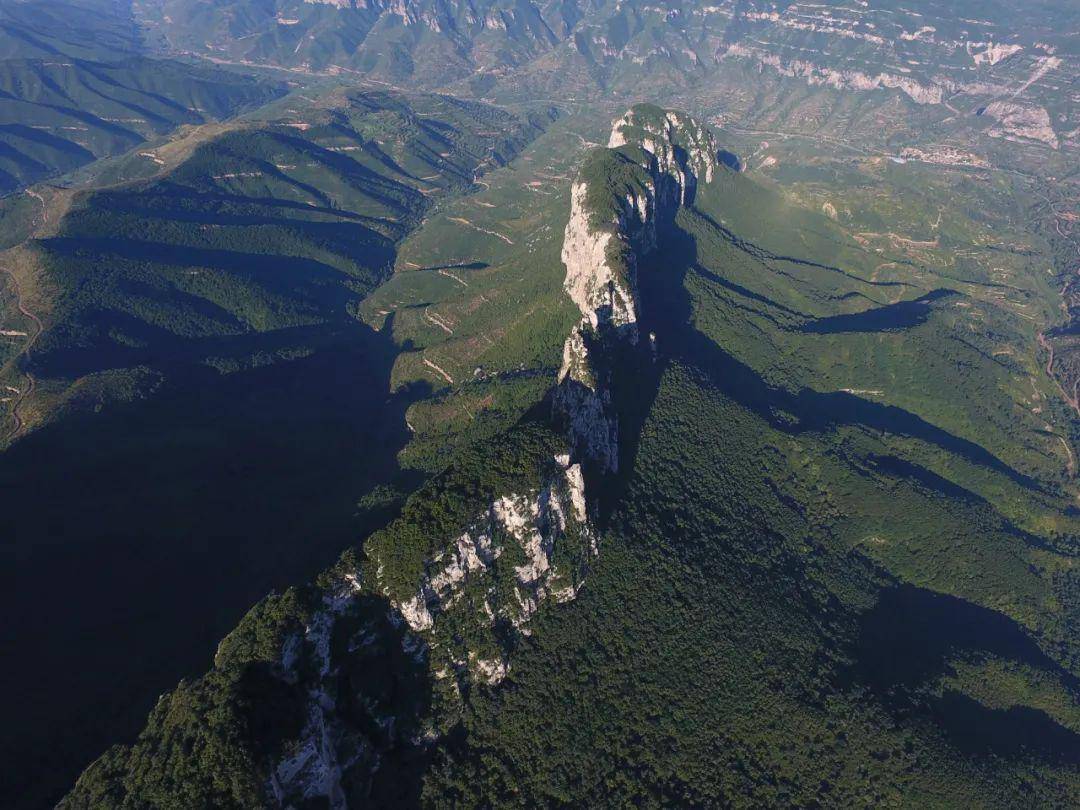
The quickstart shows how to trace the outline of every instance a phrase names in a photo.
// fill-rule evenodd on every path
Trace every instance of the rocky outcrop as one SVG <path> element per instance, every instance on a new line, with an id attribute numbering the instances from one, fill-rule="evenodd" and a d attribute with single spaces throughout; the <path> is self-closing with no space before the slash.
<path id="1" fill-rule="evenodd" d="M 739 43 L 727 48 L 724 58 L 749 58 L 757 62 L 760 66 L 772 68 L 782 76 L 801 79 L 811 85 L 820 85 L 841 89 L 862 90 L 893 89 L 901 91 L 917 104 L 941 104 L 947 95 L 956 89 L 955 83 L 948 80 L 928 82 L 886 71 L 868 72 L 855 69 L 839 69 L 825 65 L 820 65 L 805 59 L 784 59 L 779 55 L 754 46 L 749 46 Z"/>
<path id="2" fill-rule="evenodd" d="M 680 204 L 691 203 L 699 178 L 707 183 L 712 181 L 718 166 L 718 152 L 714 137 L 709 129 L 686 114 L 676 111 L 664 111 L 650 105 L 637 105 L 614 123 L 608 145 L 612 150 L 625 145 L 638 146 L 655 159 L 655 166 L 649 166 L 651 175 L 657 173 L 674 177 L 681 192 Z"/>
<path id="3" fill-rule="evenodd" d="M 1032 141 L 1044 144 L 1056 150 L 1059 146 L 1059 140 L 1053 128 L 1048 111 L 1043 107 L 1035 104 L 999 100 L 991 103 L 981 113 L 996 122 L 986 131 L 989 136 L 1011 140 Z"/>
<path id="4" fill-rule="evenodd" d="M 562 259 L 566 269 L 564 288 L 581 313 L 581 320 L 566 340 L 555 398 L 556 411 L 563 416 L 575 452 L 603 472 L 617 472 L 619 461 L 618 421 L 611 393 L 611 375 L 622 345 L 637 345 L 639 304 L 636 279 L 638 262 L 656 248 L 659 232 L 671 222 L 680 206 L 692 203 L 699 182 L 711 182 L 719 168 L 717 147 L 710 131 L 688 116 L 649 105 L 637 105 L 614 123 L 607 149 L 596 149 L 587 159 L 571 189 L 571 212 L 564 236 Z"/>
<path id="5" fill-rule="evenodd" d="M 501 620 L 528 636 L 528 623 L 544 600 L 567 601 L 575 596 L 585 573 L 584 564 L 597 551 L 588 523 L 583 474 L 579 464 L 571 463 L 569 455 L 556 456 L 537 491 L 500 495 L 444 550 L 431 560 L 414 596 L 396 606 L 407 625 L 415 634 L 431 632 L 443 616 L 463 610 L 472 612 L 475 626 L 491 630 Z M 507 674 L 510 665 L 501 656 L 497 663 L 480 657 L 484 651 L 470 650 L 445 662 L 458 671 L 470 670 L 484 683 L 495 684 Z M 559 564 L 557 557 L 578 565 Z"/>
<path id="6" fill-rule="evenodd" d="M 374 779 L 386 757 L 396 751 L 422 748 L 440 737 L 460 709 L 465 691 L 476 686 L 495 687 L 510 674 L 512 667 L 510 653 L 520 637 L 532 634 L 529 624 L 545 602 L 563 603 L 576 598 L 598 546 L 590 524 L 582 467 L 566 453 L 537 459 L 536 485 L 498 494 L 454 535 L 422 565 L 423 573 L 411 594 L 390 576 L 404 565 L 398 556 L 422 524 L 406 518 L 381 538 L 372 538 L 368 555 L 360 565 L 348 558 L 324 577 L 307 602 L 310 606 L 282 638 L 276 669 L 282 679 L 303 691 L 303 725 L 270 765 L 266 793 L 277 807 L 301 806 L 316 800 L 335 810 L 349 806 L 349 796 Z M 441 711 L 433 711 L 428 696 L 435 690 L 444 696 Z"/>
<path id="7" fill-rule="evenodd" d="M 991 42 L 966 42 L 966 49 L 976 65 L 985 64 L 992 66 L 1023 50 L 1023 46 L 1018 44 L 995 43 Z"/>
<path id="8" fill-rule="evenodd" d="M 613 242 L 619 238 L 617 229 L 594 228 L 588 212 L 588 184 L 579 180 L 571 187 L 571 217 L 565 231 L 561 257 L 566 269 L 564 289 L 580 310 L 592 329 L 599 329 L 601 325 L 625 332 L 632 340 L 636 334 L 637 308 L 631 267 L 621 266 L 612 258 Z M 653 188 L 628 190 L 626 202 L 628 210 L 643 225 L 652 223 Z M 639 240 L 648 240 L 652 237 L 648 230 L 642 230 L 638 236 Z M 629 224 L 620 220 L 619 226 Z"/>

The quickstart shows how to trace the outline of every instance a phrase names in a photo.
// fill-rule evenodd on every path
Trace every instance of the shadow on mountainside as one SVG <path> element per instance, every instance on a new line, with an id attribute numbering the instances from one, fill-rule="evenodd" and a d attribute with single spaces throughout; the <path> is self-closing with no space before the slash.
<path id="1" fill-rule="evenodd" d="M 933 310 L 936 302 L 958 295 L 955 291 L 944 289 L 937 289 L 916 299 L 873 308 L 857 313 L 839 315 L 812 320 L 802 326 L 800 331 L 819 334 L 862 332 L 875 332 L 898 331 L 912 328 L 925 322 Z"/>
<path id="2" fill-rule="evenodd" d="M 633 350 L 622 350 L 614 376 L 613 397 L 620 405 L 620 469 L 633 470 L 641 427 L 651 408 L 664 370 L 669 363 L 677 360 L 700 375 L 702 384 L 713 388 L 767 421 L 771 427 L 792 435 L 808 432 L 822 433 L 841 426 L 854 426 L 920 440 L 1036 491 L 1039 483 L 1009 466 L 980 445 L 945 430 L 900 407 L 878 403 L 844 392 L 791 391 L 768 384 L 762 377 L 692 325 L 692 302 L 683 282 L 688 273 L 698 273 L 715 282 L 719 276 L 698 264 L 696 242 L 692 234 L 677 225 L 662 236 L 663 246 L 639 266 L 641 344 Z M 622 475 L 607 483 L 602 514 L 608 514 L 626 483 Z M 915 303 L 915 317 L 942 295 L 932 293 Z M 695 218 L 706 227 L 718 227 L 711 219 L 685 208 L 680 216 Z M 655 355 L 646 335 L 656 335 Z"/>
<path id="3" fill-rule="evenodd" d="M 272 589 L 303 581 L 332 563 L 342 550 L 387 520 L 386 510 L 360 512 L 356 500 L 380 482 L 406 492 L 415 485 L 398 467 L 395 456 L 406 441 L 405 409 L 426 392 L 419 387 L 389 395 L 390 372 L 397 350 L 388 335 L 355 322 L 324 327 L 310 355 L 224 375 L 178 356 L 166 371 L 162 388 L 147 398 L 62 418 L 18 442 L 0 456 L 0 512 L 4 517 L 4 570 L 11 573 L 3 595 L 4 647 L 21 651 L 5 668 L 4 806 L 38 807 L 50 804 L 109 743 L 132 740 L 160 693 L 205 670 L 217 644 L 251 605 Z"/>
<path id="4" fill-rule="evenodd" d="M 837 685 L 846 690 L 867 690 L 899 718 L 914 712 L 933 719 L 956 750 L 969 755 L 1019 757 L 1034 755 L 1042 760 L 1071 767 L 1080 762 L 1080 736 L 1038 709 L 1023 706 L 993 710 L 954 690 L 935 695 L 924 688 L 949 672 L 950 657 L 958 653 L 988 655 L 1022 663 L 1059 678 L 1072 695 L 1080 695 L 1080 681 L 1044 652 L 1013 619 L 962 599 L 907 585 L 884 587 L 876 606 L 861 616 L 832 617 L 855 632 L 849 652 L 853 665 L 837 675 Z M 850 394 L 784 390 L 771 385 L 692 325 L 691 301 L 684 282 L 686 274 L 698 272 L 694 236 L 678 228 L 664 236 L 662 248 L 639 267 L 642 335 L 656 334 L 655 356 L 645 338 L 639 348 L 625 353 L 615 376 L 614 397 L 620 403 L 621 473 L 606 483 L 602 499 L 602 521 L 611 518 L 633 475 L 642 427 L 651 409 L 666 367 L 676 362 L 691 370 L 701 385 L 717 391 L 785 433 L 826 432 L 844 424 L 916 438 L 1030 488 L 1036 485 L 978 445 L 939 428 L 901 408 L 870 402 Z M 982 503 L 982 499 L 923 468 L 893 457 L 873 456 L 864 461 L 879 472 L 912 480 L 948 495 Z M 795 575 L 794 589 L 806 587 L 797 583 L 798 562 L 788 570 L 771 572 L 776 576 Z M 1023 542 L 1035 544 L 1038 539 L 1023 535 Z"/>
<path id="5" fill-rule="evenodd" d="M 841 686 L 866 688 L 893 711 L 901 714 L 915 709 L 933 717 L 951 743 L 963 753 L 1009 757 L 1031 754 L 1060 765 L 1080 765 L 1080 736 L 1038 709 L 1019 705 L 1004 709 L 992 709 L 957 691 L 946 689 L 938 695 L 933 684 L 951 671 L 951 662 L 957 658 L 997 658 L 1028 665 L 1055 676 L 1075 696 L 1080 694 L 1080 680 L 1050 658 L 1009 617 L 958 598 L 905 584 L 883 590 L 876 605 L 860 617 L 852 666 L 838 677 Z"/>
<path id="6" fill-rule="evenodd" d="M 846 392 L 819 392 L 804 388 L 794 392 L 767 384 L 754 370 L 726 352 L 710 338 L 691 326 L 691 302 L 682 282 L 686 274 L 698 271 L 695 237 L 677 228 L 668 239 L 662 257 L 639 274 L 642 291 L 644 329 L 657 333 L 661 364 L 668 358 L 677 359 L 702 373 L 705 382 L 768 421 L 772 427 L 793 435 L 805 432 L 823 432 L 838 426 L 852 425 L 920 440 L 1008 478 L 1019 485 L 1032 489 L 1039 488 L 1035 481 L 1003 462 L 980 445 L 949 432 L 904 409 L 871 401 Z M 688 210 L 684 216 L 697 217 L 696 211 Z"/>

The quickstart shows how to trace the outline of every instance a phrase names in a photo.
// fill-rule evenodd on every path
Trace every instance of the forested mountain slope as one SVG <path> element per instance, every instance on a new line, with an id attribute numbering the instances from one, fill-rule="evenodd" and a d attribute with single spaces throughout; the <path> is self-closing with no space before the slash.
<path id="1" fill-rule="evenodd" d="M 149 178 L 78 192 L 51 190 L 38 236 L 3 256 L 3 266 L 16 274 L 20 307 L 4 326 L 34 339 L 4 366 L 7 451 L 0 457 L 6 550 L 16 580 L 5 591 L 9 643 L 21 650 L 23 665 L 10 668 L 4 758 L 22 766 L 4 770 L 5 794 L 32 807 L 60 789 L 116 735 L 132 734 L 161 689 L 197 668 L 236 619 L 268 590 L 323 567 L 399 497 L 376 495 L 365 509 L 356 504 L 376 483 L 410 489 L 414 479 L 398 476 L 395 453 L 408 437 L 403 411 L 426 387 L 391 395 L 389 379 L 398 346 L 356 318 L 357 303 L 391 273 L 399 243 L 439 201 L 512 157 L 550 122 L 548 117 L 520 118 L 482 105 L 434 96 L 335 91 L 312 102 L 295 98 L 280 110 L 187 144 L 175 142 L 113 168 L 115 174 L 149 172 Z M 66 599 L 42 605 L 40 594 L 57 587 Z M 113 662 L 103 667 L 81 665 L 87 657 Z"/>
<path id="2" fill-rule="evenodd" d="M 350 551 L 313 583 L 267 597 L 220 645 L 213 670 L 161 699 L 135 745 L 114 748 L 83 775 L 64 807 L 356 805 L 720 804 L 911 803 L 1003 807 L 1075 804 L 1080 787 L 1075 496 L 1034 416 L 1012 411 L 1025 427 L 974 432 L 965 407 L 1007 412 L 1028 394 L 1008 383 L 1028 362 L 999 349 L 1029 340 L 1028 326 L 982 285 L 894 262 L 891 270 L 831 218 L 802 208 L 720 164 L 712 133 L 690 117 L 643 105 L 614 122 L 610 145 L 589 152 L 563 200 L 565 227 L 557 233 L 574 320 L 547 350 L 562 363 L 516 424 L 490 440 L 473 443 L 407 501 L 400 517 Z M 932 382 L 917 402 L 905 399 L 909 376 Z"/>
<path id="3" fill-rule="evenodd" d="M 0 553 L 9 572 L 0 806 L 106 808 L 623 805 L 1064 807 L 1080 805 L 1080 589 L 1077 582 L 1080 423 L 1078 10 L 1074 3 L 834 1 L 819 3 L 563 0 L 19 0 L 0 7 Z"/>

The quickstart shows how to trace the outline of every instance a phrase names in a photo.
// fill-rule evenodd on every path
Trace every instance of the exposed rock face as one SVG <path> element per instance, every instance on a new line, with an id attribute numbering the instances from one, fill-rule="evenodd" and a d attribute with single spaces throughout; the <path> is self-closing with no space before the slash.
<path id="1" fill-rule="evenodd" d="M 1008 101 L 994 101 L 985 108 L 984 115 L 994 119 L 996 124 L 989 129 L 987 135 L 1013 140 L 1040 142 L 1055 149 L 1059 147 L 1059 140 L 1051 124 L 1049 113 L 1045 108 L 1038 105 Z"/>
<path id="2" fill-rule="evenodd" d="M 675 177 L 684 193 L 680 203 L 690 203 L 699 178 L 707 183 L 712 181 L 718 164 L 718 152 L 714 137 L 709 129 L 686 114 L 676 111 L 663 111 L 650 105 L 637 105 L 614 123 L 608 146 L 614 148 L 629 144 L 639 146 L 656 159 L 655 171 Z"/>
<path id="3" fill-rule="evenodd" d="M 992 42 L 968 42 L 966 48 L 976 65 L 985 63 L 992 66 L 1023 50 L 1023 45 L 996 43 Z"/>
<path id="4" fill-rule="evenodd" d="M 730 47 L 724 55 L 729 58 L 751 58 L 763 66 L 772 68 L 784 76 L 801 79 L 812 85 L 822 85 L 840 89 L 866 90 L 885 89 L 895 89 L 904 93 L 914 102 L 920 104 L 941 104 L 946 96 L 957 88 L 953 82 L 943 80 L 939 83 L 928 83 L 894 73 L 884 72 L 871 73 L 850 69 L 840 69 L 819 65 L 804 59 L 783 60 L 779 55 L 767 52 L 757 47 L 738 44 Z"/>
<path id="5" fill-rule="evenodd" d="M 322 607 L 313 614 L 302 635 L 292 635 L 282 649 L 281 668 L 286 678 L 299 681 L 299 661 L 304 660 L 316 670 L 307 692 L 307 720 L 299 739 L 271 770 L 269 790 L 281 807 L 322 796 L 333 810 L 347 807 L 341 783 L 343 769 L 375 755 L 369 743 L 362 735 L 350 731 L 336 716 L 337 702 L 333 685 L 334 674 L 331 659 L 330 642 L 336 621 L 348 608 L 353 598 L 362 591 L 358 577 L 347 577 L 332 590 L 324 594 Z M 308 655 L 301 655 L 304 647 Z"/>
<path id="6" fill-rule="evenodd" d="M 594 330 L 603 324 L 632 336 L 636 334 L 637 311 L 632 274 L 609 259 L 609 250 L 617 237 L 614 231 L 593 229 L 587 210 L 588 184 L 579 181 L 574 183 L 571 192 L 571 216 L 565 231 L 562 253 L 562 260 L 567 269 L 564 288 Z M 653 202 L 651 193 L 641 196 L 631 194 L 626 204 L 642 223 L 652 223 L 653 219 L 648 208 Z"/>
<path id="7" fill-rule="evenodd" d="M 571 463 L 569 455 L 557 456 L 538 491 L 520 494 L 514 493 L 500 496 L 444 551 L 432 559 L 414 597 L 397 606 L 410 629 L 417 633 L 431 632 L 441 617 L 458 609 L 476 611 L 473 621 L 489 629 L 502 619 L 527 636 L 527 625 L 543 601 L 552 596 L 559 602 L 574 597 L 586 571 L 582 564 L 571 570 L 556 562 L 556 556 L 583 563 L 596 552 L 587 520 L 584 481 L 580 465 Z M 510 667 L 502 658 L 499 668 L 479 657 L 479 651 L 470 650 L 468 656 L 447 661 L 457 671 L 471 670 L 488 684 L 500 681 Z M 467 591 L 475 598 L 466 600 Z"/>
<path id="8" fill-rule="evenodd" d="M 565 342 L 555 406 L 565 418 L 575 451 L 605 472 L 618 471 L 618 422 L 611 399 L 610 374 L 620 344 L 636 345 L 639 336 L 637 326 L 639 306 L 636 278 L 639 258 L 649 255 L 657 246 L 658 230 L 672 221 L 679 206 L 692 203 L 698 182 L 711 182 L 719 167 L 717 146 L 710 131 L 688 116 L 647 105 L 637 105 L 614 123 L 608 148 L 596 150 L 586 162 L 572 188 L 570 218 L 565 231 L 562 258 L 567 270 L 564 288 L 581 312 L 581 321 Z"/>
<path id="9" fill-rule="evenodd" d="M 366 561 L 363 572 L 340 574 L 321 586 L 321 598 L 301 628 L 282 642 L 278 668 L 284 680 L 303 687 L 306 720 L 300 733 L 271 766 L 266 792 L 279 807 L 293 807 L 320 800 L 333 810 L 344 810 L 356 786 L 371 778 L 388 750 L 421 747 L 438 738 L 438 728 L 419 703 L 399 706 L 400 694 L 424 689 L 397 682 L 409 674 L 421 683 L 447 680 L 458 701 L 470 685 L 497 686 L 511 671 L 510 653 L 515 634 L 530 635 L 529 622 L 545 602 L 562 603 L 576 598 L 597 547 L 588 519 L 584 477 L 580 466 L 566 453 L 547 459 L 537 489 L 500 495 L 425 565 L 425 572 L 413 596 L 398 602 L 383 581 L 384 568 L 394 562 L 374 556 Z M 366 683 L 371 668 L 385 667 L 382 691 Z"/>

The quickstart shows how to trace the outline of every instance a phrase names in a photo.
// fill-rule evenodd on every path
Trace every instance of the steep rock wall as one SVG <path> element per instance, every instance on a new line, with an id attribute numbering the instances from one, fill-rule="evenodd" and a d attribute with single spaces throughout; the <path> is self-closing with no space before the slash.
<path id="1" fill-rule="evenodd" d="M 562 259 L 567 269 L 564 288 L 581 313 L 581 319 L 565 342 L 555 402 L 556 411 L 564 418 L 575 453 L 604 472 L 616 472 L 619 464 L 618 421 L 612 400 L 610 375 L 621 345 L 637 345 L 640 302 L 636 284 L 638 262 L 656 249 L 659 233 L 672 222 L 680 206 L 692 204 L 699 182 L 711 182 L 719 170 L 718 151 L 711 131 L 688 116 L 649 105 L 637 105 L 614 123 L 608 148 L 594 150 L 583 166 L 571 190 L 571 212 L 564 236 Z"/>

